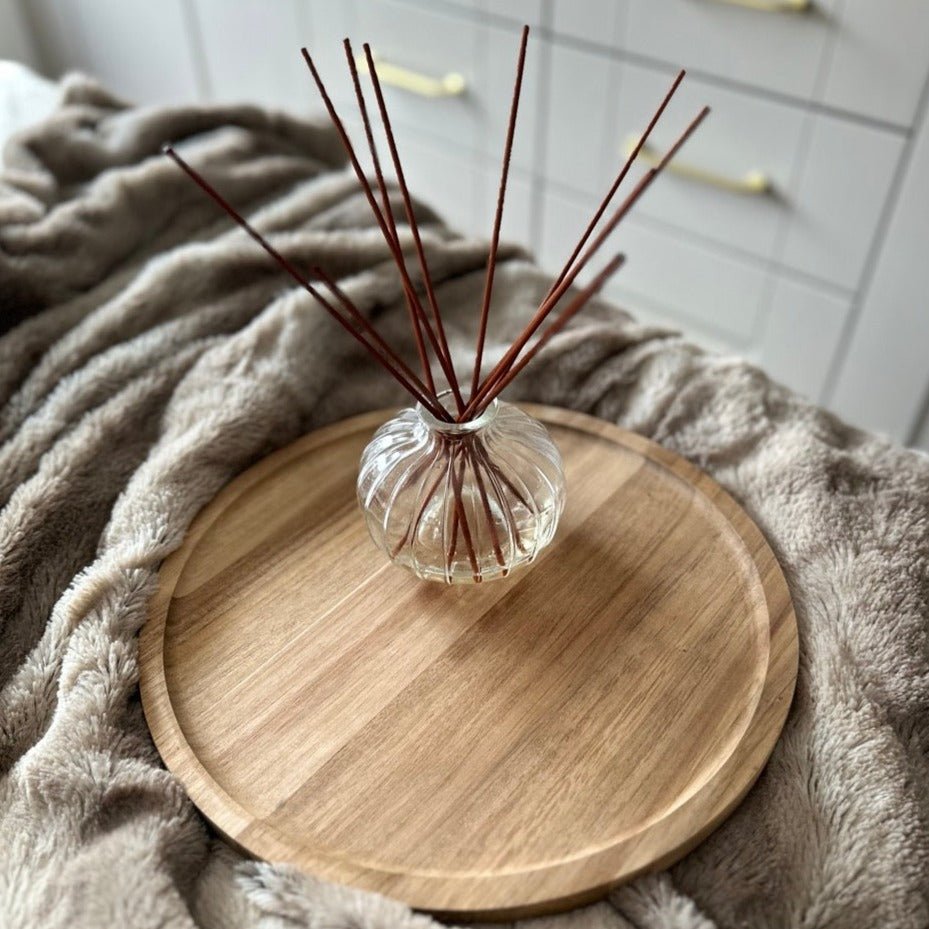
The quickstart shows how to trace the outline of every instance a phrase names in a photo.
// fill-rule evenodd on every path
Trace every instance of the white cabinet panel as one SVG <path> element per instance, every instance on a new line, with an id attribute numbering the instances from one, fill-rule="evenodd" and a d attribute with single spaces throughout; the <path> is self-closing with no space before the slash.
<path id="1" fill-rule="evenodd" d="M 911 124 L 929 68 L 929 4 L 924 0 L 843 0 L 838 35 L 822 97 L 825 104 L 904 126 Z"/>
<path id="2" fill-rule="evenodd" d="M 328 92 L 339 109 L 345 115 L 354 112 L 356 108 L 354 91 L 347 65 L 343 44 L 345 37 L 351 37 L 354 43 L 357 32 L 356 0 L 340 0 L 336 3 L 329 0 L 299 0 L 303 29 L 298 45 L 306 46 L 322 76 Z M 324 109 L 316 88 L 301 56 L 305 77 L 305 83 L 311 110 L 322 113 Z M 367 37 L 358 35 L 358 47 L 354 49 L 356 55 L 362 53 L 361 42 Z"/>
<path id="3" fill-rule="evenodd" d="M 582 39 L 609 47 L 621 45 L 623 29 L 626 16 L 625 5 L 617 0 L 584 0 L 584 2 L 572 2 L 572 0 L 554 0 L 553 4 L 552 21 L 553 29 L 556 34 Z"/>
<path id="4" fill-rule="evenodd" d="M 608 291 L 631 303 L 639 302 L 656 309 L 686 328 L 691 324 L 724 340 L 731 346 L 747 346 L 753 334 L 761 307 L 767 272 L 757 264 L 735 259 L 715 249 L 680 238 L 641 222 L 630 219 L 623 222 L 593 263 L 593 270 L 599 269 L 618 250 L 627 254 L 627 263 L 618 273 Z M 569 256 L 575 243 L 585 228 L 593 211 L 592 207 L 572 198 L 550 191 L 546 194 L 543 215 L 540 260 L 547 271 L 555 273 Z"/>
<path id="5" fill-rule="evenodd" d="M 927 407 L 926 412 L 911 444 L 915 447 L 929 453 L 929 407 Z"/>
<path id="6" fill-rule="evenodd" d="M 862 307 L 831 398 L 831 406 L 856 425 L 888 432 L 901 441 L 908 441 L 918 426 L 929 396 L 929 261 L 926 254 L 929 232 L 929 113 L 924 112 L 919 130 L 873 278 L 864 290 Z"/>
<path id="7" fill-rule="evenodd" d="M 57 76 L 68 70 L 79 69 L 95 76 L 114 93 L 131 101 L 141 103 L 190 101 L 202 97 L 190 27 L 191 22 L 183 0 L 170 0 L 157 4 L 130 4 L 116 0 L 30 0 L 28 15 L 39 55 L 48 73 Z"/>
<path id="8" fill-rule="evenodd" d="M 849 288 L 856 287 L 894 176 L 904 141 L 895 134 L 820 114 L 815 117 L 808 149 L 796 192 L 792 196 L 792 215 L 781 260 L 789 266 Z"/>
<path id="9" fill-rule="evenodd" d="M 300 0 L 279 0 L 272 10 L 264 0 L 239 0 L 234 4 L 221 0 L 194 0 L 208 77 L 210 98 L 214 100 L 255 103 L 272 107 L 306 111 L 315 92 L 312 88 L 311 79 L 300 52 L 304 30 L 299 8 Z"/>
<path id="10" fill-rule="evenodd" d="M 440 78 L 450 73 L 461 73 L 466 79 L 466 92 L 455 96 L 427 97 L 401 88 L 384 86 L 392 121 L 457 147 L 496 157 L 501 156 L 519 45 L 519 28 L 495 25 L 466 18 L 433 5 L 426 9 L 393 0 L 372 0 L 357 6 L 356 38 L 359 52 L 363 41 L 368 39 L 376 56 L 391 64 L 431 78 Z M 513 162 L 528 171 L 532 167 L 537 116 L 541 42 L 532 42 L 528 49 Z M 410 35 L 427 36 L 429 41 L 411 42 Z"/>
<path id="11" fill-rule="evenodd" d="M 534 183 L 531 177 L 511 170 L 508 180 L 501 229 L 501 241 L 512 242 L 530 251 L 537 246 L 533 226 L 533 209 Z M 473 234 L 489 241 L 491 237 L 499 186 L 499 166 L 485 161 L 478 168 L 480 182 Z"/>
<path id="12" fill-rule="evenodd" d="M 615 105 L 617 96 L 618 64 L 604 57 L 554 43 L 550 50 L 551 73 L 548 91 L 549 97 L 546 132 L 545 163 L 546 174 L 552 180 L 575 191 L 593 194 L 607 190 L 610 182 L 604 158 L 608 140 L 616 138 Z M 612 175 L 618 170 L 619 160 L 617 156 L 609 165 Z"/>
<path id="13" fill-rule="evenodd" d="M 135 102 L 145 103 L 184 102 L 199 99 L 201 95 L 190 32 L 190 22 L 183 0 L 165 0 L 156 4 L 131 4 L 118 0 L 71 0 L 62 5 L 67 28 L 76 29 L 82 46 L 83 63 L 105 84 L 117 94 Z"/>
<path id="14" fill-rule="evenodd" d="M 80 67 L 91 73 L 77 30 L 77 14 L 74 0 L 70 3 L 59 0 L 30 0 L 29 6 L 25 6 L 29 27 L 43 72 L 48 76 L 57 78 L 67 70 Z"/>
<path id="15" fill-rule="evenodd" d="M 481 14 L 489 14 L 496 17 L 508 18 L 521 25 L 526 24 L 533 26 L 541 24 L 543 16 L 543 0 L 440 0 L 453 9 L 457 8 Z M 402 0 L 406 2 L 421 6 L 433 5 L 437 0 Z"/>
<path id="16" fill-rule="evenodd" d="M 33 66 L 36 64 L 32 38 L 26 24 L 19 0 L 0 0 L 0 59 L 6 58 Z"/>
<path id="17" fill-rule="evenodd" d="M 496 16 L 506 17 L 521 25 L 527 23 L 530 27 L 541 24 L 543 13 L 543 0 L 472 0 L 472 6 L 479 11 L 489 13 Z"/>
<path id="18" fill-rule="evenodd" d="M 498 165 L 464 153 L 455 152 L 427 137 L 407 135 L 400 146 L 405 176 L 412 195 L 430 207 L 455 231 L 489 241 L 491 236 L 499 179 Z M 533 186 L 530 177 L 512 169 L 508 181 L 503 222 L 501 228 L 501 240 L 513 242 L 525 248 L 531 248 L 532 232 L 531 225 Z"/>
<path id="19" fill-rule="evenodd" d="M 770 376 L 815 401 L 820 401 L 830 367 L 834 359 L 849 310 L 850 296 L 824 291 L 799 282 L 780 278 L 775 283 L 771 304 L 761 336 L 758 357 L 760 364 Z"/>
<path id="20" fill-rule="evenodd" d="M 803 98 L 809 98 L 813 95 L 824 49 L 836 27 L 832 14 L 836 0 L 818 0 L 816 13 L 802 14 L 786 12 L 771 13 L 713 0 L 629 0 L 625 46 L 632 51 L 649 55 L 678 67 L 687 67 L 733 80 Z"/>
<path id="21" fill-rule="evenodd" d="M 427 205 L 456 231 L 473 234 L 478 226 L 478 205 L 482 188 L 482 177 L 473 157 L 467 154 L 454 152 L 432 140 L 407 135 L 398 143 L 407 184 L 412 194 Z"/>

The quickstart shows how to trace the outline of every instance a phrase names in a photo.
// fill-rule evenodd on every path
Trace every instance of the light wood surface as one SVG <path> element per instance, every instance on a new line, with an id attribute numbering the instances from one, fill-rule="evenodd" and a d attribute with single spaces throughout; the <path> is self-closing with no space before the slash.
<path id="1" fill-rule="evenodd" d="M 515 917 L 584 903 L 643 870 L 665 866 L 699 842 L 732 810 L 760 773 L 784 722 L 798 669 L 796 623 L 783 575 L 763 536 L 741 508 L 711 479 L 675 454 L 605 422 L 559 409 L 526 407 L 547 424 L 565 459 L 569 499 L 556 540 L 534 565 L 508 579 L 474 587 L 448 587 L 419 580 L 387 563 L 370 542 L 353 494 L 360 451 L 388 412 L 368 414 L 316 431 L 264 460 L 229 485 L 196 519 L 182 547 L 165 562 L 141 645 L 142 699 L 156 745 L 204 815 L 236 845 L 263 859 L 290 862 L 316 875 L 397 897 L 418 908 L 464 917 Z"/>

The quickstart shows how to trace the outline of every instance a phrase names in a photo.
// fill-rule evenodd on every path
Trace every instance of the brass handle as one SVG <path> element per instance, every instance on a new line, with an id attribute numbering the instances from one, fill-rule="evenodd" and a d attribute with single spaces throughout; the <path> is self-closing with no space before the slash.
<path id="1" fill-rule="evenodd" d="M 689 164 L 671 160 L 665 170 L 686 178 L 710 186 L 736 193 L 748 195 L 761 195 L 772 191 L 773 185 L 768 175 L 759 170 L 750 170 L 738 178 L 721 174 Z M 661 153 L 646 143 L 641 149 L 638 156 L 643 162 L 651 167 L 658 165 L 661 160 Z M 627 141 L 625 147 L 626 157 L 630 155 L 639 141 L 639 136 L 631 136 Z"/>
<path id="2" fill-rule="evenodd" d="M 463 75 L 457 72 L 450 72 L 441 77 L 436 78 L 416 72 L 388 62 L 375 56 L 375 65 L 379 79 L 383 83 L 423 97 L 436 98 L 462 95 L 466 89 L 466 81 Z M 362 54 L 355 59 L 360 72 L 364 74 L 368 73 L 367 61 Z"/>
<path id="3" fill-rule="evenodd" d="M 718 3 L 723 3 L 768 13 L 803 13 L 811 11 L 813 7 L 813 0 L 714 0 Z"/>

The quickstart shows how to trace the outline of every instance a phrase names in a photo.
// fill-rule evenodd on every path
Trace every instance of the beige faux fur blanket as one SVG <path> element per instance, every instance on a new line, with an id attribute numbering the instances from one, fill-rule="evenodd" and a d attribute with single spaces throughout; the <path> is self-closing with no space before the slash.
<path id="1" fill-rule="evenodd" d="M 137 639 L 160 561 L 177 546 L 192 518 L 223 484 L 262 456 L 320 424 L 404 399 L 363 353 L 161 154 L 158 146 L 170 138 L 298 264 L 322 263 L 391 339 L 408 343 L 397 278 L 383 242 L 328 130 L 253 108 L 129 109 L 86 80 L 70 79 L 54 117 L 9 143 L 0 196 L 0 311 L 7 322 L 29 316 L 0 340 L 0 926 L 13 927 L 312 927 L 370 929 L 432 924 L 399 904 L 243 858 L 214 839 L 153 748 L 137 693 Z M 926 929 L 929 908 L 929 460 L 847 427 L 736 359 L 706 355 L 675 334 L 649 329 L 603 304 L 551 344 L 518 384 L 518 396 L 586 411 L 647 435 L 705 468 L 746 505 L 781 558 L 795 601 L 801 640 L 800 680 L 787 726 L 760 781 L 728 822 L 670 871 L 638 880 L 594 906 L 542 922 L 553 927 Z M 480 297 L 485 244 L 457 239 L 424 211 L 426 246 L 458 361 L 465 365 Z M 499 272 L 489 353 L 492 359 L 550 282 L 521 253 L 510 248 Z"/>

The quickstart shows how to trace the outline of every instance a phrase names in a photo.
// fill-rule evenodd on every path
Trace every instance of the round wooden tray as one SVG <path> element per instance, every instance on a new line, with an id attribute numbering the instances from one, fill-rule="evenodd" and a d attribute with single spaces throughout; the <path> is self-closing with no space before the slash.
<path id="1" fill-rule="evenodd" d="M 423 582 L 386 562 L 369 540 L 353 492 L 362 447 L 389 412 L 366 414 L 314 432 L 262 461 L 227 486 L 196 518 L 183 545 L 165 562 L 141 644 L 141 686 L 145 712 L 159 751 L 205 816 L 238 847 L 267 860 L 290 862 L 315 875 L 393 896 L 419 908 L 470 919 L 523 916 L 586 902 L 641 871 L 669 865 L 707 835 L 733 809 L 758 776 L 784 723 L 797 675 L 796 621 L 781 570 L 759 530 L 732 498 L 696 467 L 652 442 L 593 418 L 553 408 L 526 407 L 547 424 L 565 459 L 569 499 L 555 542 L 535 564 L 506 580 L 461 588 Z"/>

